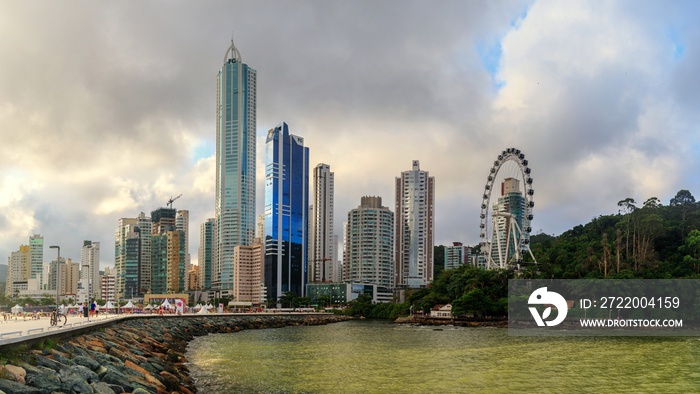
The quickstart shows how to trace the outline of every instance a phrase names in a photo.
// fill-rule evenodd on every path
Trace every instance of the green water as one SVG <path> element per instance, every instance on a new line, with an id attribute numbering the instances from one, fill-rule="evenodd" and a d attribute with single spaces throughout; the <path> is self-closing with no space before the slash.
<path id="1" fill-rule="evenodd" d="M 445 393 L 468 392 L 568 392 L 685 393 L 700 392 L 700 338 L 538 338 L 508 337 L 506 329 L 489 328 L 421 327 L 387 324 L 382 322 L 350 321 L 323 326 L 252 330 L 231 334 L 218 334 L 198 338 L 189 344 L 188 356 L 192 376 L 196 379 L 199 392 L 208 394 L 261 392 L 266 393 Z"/>

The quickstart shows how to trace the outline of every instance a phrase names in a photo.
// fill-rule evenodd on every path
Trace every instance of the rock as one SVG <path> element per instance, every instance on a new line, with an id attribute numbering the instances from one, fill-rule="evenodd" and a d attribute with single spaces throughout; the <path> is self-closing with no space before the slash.
<path id="1" fill-rule="evenodd" d="M 122 386 L 124 390 L 128 392 L 132 392 L 135 388 L 125 374 L 122 373 L 111 367 L 106 367 L 107 371 L 104 375 L 100 376 L 101 381 L 106 383 L 115 385 Z"/>
<path id="2" fill-rule="evenodd" d="M 59 378 L 58 374 L 52 370 L 48 369 L 42 373 L 33 373 L 29 370 L 28 372 L 26 380 L 28 386 L 32 386 L 36 388 L 40 389 L 40 392 L 46 392 L 50 393 L 54 391 L 62 392 L 62 383 Z"/>
<path id="3" fill-rule="evenodd" d="M 34 361 L 36 365 L 45 367 L 51 369 L 56 372 L 58 372 L 65 367 L 61 364 L 55 361 L 42 356 L 36 356 L 34 360 Z"/>
<path id="4" fill-rule="evenodd" d="M 170 391 L 174 391 L 179 389 L 180 383 L 179 379 L 174 375 L 168 372 L 164 371 L 160 373 L 160 375 L 164 380 L 165 387 Z"/>
<path id="5" fill-rule="evenodd" d="M 42 390 L 13 381 L 5 379 L 0 379 L 0 391 L 2 392 L 14 394 L 41 394 Z"/>
<path id="6" fill-rule="evenodd" d="M 113 387 L 106 383 L 102 382 L 95 382 L 90 384 L 93 390 L 96 394 L 109 394 L 122 393 L 125 391 L 120 387 L 122 386 L 115 386 L 120 388 L 118 392 L 113 389 Z"/>
<path id="7" fill-rule="evenodd" d="M 93 371 L 96 371 L 99 367 L 100 366 L 98 362 L 91 358 L 83 355 L 73 358 L 73 362 L 77 365 L 80 365 L 88 368 Z"/>
<path id="8" fill-rule="evenodd" d="M 27 373 L 24 368 L 8 364 L 0 367 L 0 372 L 5 372 L 5 375 L 10 375 L 10 379 L 22 384 L 26 384 L 25 380 Z"/>

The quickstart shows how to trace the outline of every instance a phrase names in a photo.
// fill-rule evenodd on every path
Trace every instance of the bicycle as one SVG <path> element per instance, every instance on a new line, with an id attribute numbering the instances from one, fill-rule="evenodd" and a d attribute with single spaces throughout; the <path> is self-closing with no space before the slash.
<path id="1" fill-rule="evenodd" d="M 55 326 L 57 325 L 62 326 L 66 324 L 67 322 L 67 316 L 59 311 L 55 309 L 53 309 L 50 316 L 50 324 L 51 326 Z"/>

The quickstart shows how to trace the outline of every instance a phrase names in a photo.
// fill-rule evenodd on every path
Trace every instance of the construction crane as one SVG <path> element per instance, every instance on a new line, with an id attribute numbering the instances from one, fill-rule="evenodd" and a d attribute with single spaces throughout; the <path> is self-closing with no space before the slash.
<path id="1" fill-rule="evenodd" d="M 168 201 L 167 206 L 168 204 L 169 208 L 172 208 L 172 205 L 175 200 L 179 199 L 182 195 L 183 194 L 181 194 L 173 198 L 172 196 Z"/>

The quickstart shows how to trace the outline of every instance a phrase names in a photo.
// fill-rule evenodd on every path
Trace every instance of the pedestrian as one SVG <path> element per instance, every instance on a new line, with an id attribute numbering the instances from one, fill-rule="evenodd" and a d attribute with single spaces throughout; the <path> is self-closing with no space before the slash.
<path id="1" fill-rule="evenodd" d="M 83 304 L 80 304 L 78 309 L 78 313 L 79 315 L 83 315 Z"/>
<path id="2" fill-rule="evenodd" d="M 94 317 L 96 310 L 96 302 L 93 300 L 90 306 L 90 316 Z"/>

